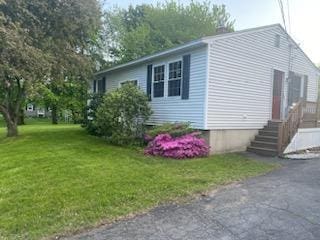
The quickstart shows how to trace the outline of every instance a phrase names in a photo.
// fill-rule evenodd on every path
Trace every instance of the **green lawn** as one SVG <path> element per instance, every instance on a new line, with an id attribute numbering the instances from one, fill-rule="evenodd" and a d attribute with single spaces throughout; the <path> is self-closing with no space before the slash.
<path id="1" fill-rule="evenodd" d="M 3 118 L 1 114 L 0 115 L 0 128 L 3 127 L 5 127 L 5 123 Z"/>
<path id="2" fill-rule="evenodd" d="M 91 226 L 123 216 L 145 210 L 167 201 L 181 199 L 186 196 L 212 187 L 263 173 L 272 170 L 275 166 L 253 161 L 238 155 L 223 155 L 207 158 L 182 161 L 154 158 L 145 156 L 139 150 L 117 147 L 108 145 L 101 140 L 87 135 L 85 131 L 76 125 L 62 125 L 54 126 L 46 124 L 34 124 L 20 127 L 21 136 L 16 139 L 5 139 L 5 128 L 0 128 L 0 239 L 32 239 L 66 233 Z"/>
<path id="3" fill-rule="evenodd" d="M 26 118 L 25 121 L 26 121 L 28 125 L 33 125 L 46 124 L 50 123 L 51 120 L 47 118 L 41 118 L 43 119 L 37 118 Z M 6 127 L 5 121 L 4 120 L 1 114 L 0 115 L 0 128 L 5 127 Z M 0 138 L 2 133 L 0 129 Z"/>

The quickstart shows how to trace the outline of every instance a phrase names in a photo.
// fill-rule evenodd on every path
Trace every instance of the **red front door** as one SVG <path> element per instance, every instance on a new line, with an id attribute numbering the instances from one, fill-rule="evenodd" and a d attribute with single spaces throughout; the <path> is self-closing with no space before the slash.
<path id="1" fill-rule="evenodd" d="M 281 101 L 282 85 L 284 74 L 285 73 L 277 70 L 274 70 L 273 83 L 273 95 L 272 114 L 272 119 L 278 120 L 279 118 L 280 120 L 281 108 Z"/>

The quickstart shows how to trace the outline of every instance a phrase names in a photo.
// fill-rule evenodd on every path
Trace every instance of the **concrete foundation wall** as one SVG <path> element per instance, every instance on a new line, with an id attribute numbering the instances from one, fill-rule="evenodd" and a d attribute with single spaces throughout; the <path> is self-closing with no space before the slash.
<path id="1" fill-rule="evenodd" d="M 211 148 L 210 153 L 211 154 L 234 152 L 245 151 L 247 147 L 254 138 L 258 133 L 258 129 L 231 129 L 229 130 L 226 129 L 222 130 L 214 130 L 206 131 L 204 134 L 205 140 L 206 138 Z"/>

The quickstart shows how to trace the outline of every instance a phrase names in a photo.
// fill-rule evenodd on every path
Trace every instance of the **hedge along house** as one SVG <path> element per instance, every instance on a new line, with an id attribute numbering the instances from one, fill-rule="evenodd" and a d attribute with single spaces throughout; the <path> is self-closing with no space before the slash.
<path id="1" fill-rule="evenodd" d="M 318 88 L 319 70 L 279 24 L 275 24 L 231 33 L 226 33 L 200 39 L 98 72 L 92 83 L 92 92 L 100 92 L 109 91 L 119 87 L 127 82 L 132 82 L 145 91 L 148 96 L 154 113 L 148 123 L 156 125 L 166 122 L 190 122 L 194 128 L 205 131 L 212 153 L 239 151 L 245 150 L 249 146 L 249 150 L 270 155 L 274 155 L 283 152 L 302 122 L 302 105 L 314 118 L 316 111 L 316 104 L 318 96 Z M 297 117 L 299 122 L 294 122 Z"/>

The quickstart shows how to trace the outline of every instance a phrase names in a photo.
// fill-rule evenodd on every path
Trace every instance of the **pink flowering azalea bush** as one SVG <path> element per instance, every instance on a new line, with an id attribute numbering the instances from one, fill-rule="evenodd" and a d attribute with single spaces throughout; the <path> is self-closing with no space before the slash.
<path id="1" fill-rule="evenodd" d="M 167 133 L 163 133 L 165 134 L 160 134 L 150 141 L 148 145 L 145 150 L 145 154 L 156 156 L 160 156 L 170 158 L 181 159 L 207 156 L 209 153 L 209 147 L 206 143 L 204 139 L 199 137 L 199 133 L 189 133 L 182 136 L 177 137 L 173 137 Z"/>

